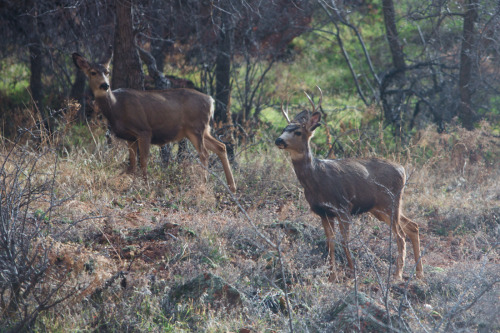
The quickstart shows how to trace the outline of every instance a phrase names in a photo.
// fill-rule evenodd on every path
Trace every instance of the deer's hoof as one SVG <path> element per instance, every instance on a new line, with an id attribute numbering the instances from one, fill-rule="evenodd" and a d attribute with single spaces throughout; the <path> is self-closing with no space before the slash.
<path id="1" fill-rule="evenodd" d="M 394 280 L 398 282 L 401 281 L 403 281 L 402 273 L 397 273 L 395 274 L 394 275 Z"/>
<path id="2" fill-rule="evenodd" d="M 332 272 L 332 273 L 329 274 L 328 281 L 331 283 L 340 283 L 342 282 L 338 275 L 337 274 Z"/>

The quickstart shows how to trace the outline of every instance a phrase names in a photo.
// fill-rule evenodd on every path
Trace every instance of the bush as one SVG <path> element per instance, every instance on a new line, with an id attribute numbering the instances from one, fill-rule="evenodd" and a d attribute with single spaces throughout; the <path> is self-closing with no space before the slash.
<path id="1" fill-rule="evenodd" d="M 74 279 L 82 274 L 84 268 L 82 260 L 77 260 L 59 241 L 63 235 L 75 222 L 68 225 L 67 220 L 58 215 L 57 208 L 66 201 L 55 196 L 55 179 L 57 172 L 57 156 L 51 149 L 40 152 L 33 151 L 14 143 L 10 149 L 2 149 L 0 160 L 0 320 L 3 324 L 3 329 L 14 332 L 29 330 L 41 313 L 74 296 L 82 293 L 86 288 L 80 284 L 78 292 Z M 59 222 L 63 225 L 62 229 L 58 228 Z M 48 166 L 47 161 L 52 161 Z"/>

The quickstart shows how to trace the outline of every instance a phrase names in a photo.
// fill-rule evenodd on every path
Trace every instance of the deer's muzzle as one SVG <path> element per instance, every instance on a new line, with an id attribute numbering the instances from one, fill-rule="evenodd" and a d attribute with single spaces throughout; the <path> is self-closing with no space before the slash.
<path id="1" fill-rule="evenodd" d="M 287 146 L 285 141 L 280 137 L 278 138 L 277 138 L 275 142 L 276 146 L 278 146 L 278 148 L 283 149 L 287 147 L 285 146 Z"/>
<path id="2" fill-rule="evenodd" d="M 107 91 L 109 88 L 110 87 L 108 83 L 104 82 L 106 83 L 102 83 L 99 88 L 102 90 Z"/>

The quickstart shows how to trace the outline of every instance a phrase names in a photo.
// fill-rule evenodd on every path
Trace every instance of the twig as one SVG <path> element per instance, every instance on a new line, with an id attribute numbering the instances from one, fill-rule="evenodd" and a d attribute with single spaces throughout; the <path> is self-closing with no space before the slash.
<path id="1" fill-rule="evenodd" d="M 278 257 L 280 262 L 282 278 L 283 282 L 283 286 L 285 294 L 285 298 L 288 311 L 288 317 L 290 329 L 290 332 L 292 333 L 294 332 L 293 325 L 292 311 L 289 299 L 287 285 L 285 277 L 285 272 L 284 265 L 280 248 L 281 241 L 277 247 Z"/>
<path id="2" fill-rule="evenodd" d="M 230 196 L 233 202 L 237 205 L 240 210 L 244 215 L 259 237 L 261 237 L 267 244 L 275 249 L 277 249 L 277 245 L 273 243 L 270 239 L 261 232 L 258 229 L 258 228 L 241 204 L 235 195 L 231 191 L 226 183 L 216 174 L 203 165 L 199 159 L 197 159 L 198 163 L 207 171 L 213 176 L 222 184 L 226 191 Z"/>
<path id="3" fill-rule="evenodd" d="M 291 308 L 287 288 L 285 278 L 285 270 L 279 243 L 277 245 L 273 242 L 266 236 L 258 230 L 257 226 L 240 203 L 238 199 L 230 190 L 227 184 L 216 174 L 212 171 L 207 168 L 198 160 L 199 164 L 219 181 L 224 187 L 226 191 L 230 196 L 233 201 L 244 215 L 252 227 L 259 237 L 263 239 L 266 243 L 277 251 L 280 263 L 281 269 L 284 288 L 285 298 L 287 305 L 288 310 L 287 314 L 289 320 L 290 332 L 294 333 L 293 324 L 292 310 Z"/>
<path id="4" fill-rule="evenodd" d="M 434 328 L 434 332 L 438 332 L 441 326 L 447 321 L 444 331 L 447 332 L 450 330 L 450 324 L 452 319 L 459 313 L 467 310 L 471 308 L 483 295 L 494 287 L 498 283 L 500 283 L 500 278 L 496 277 L 491 283 L 486 283 L 486 286 L 482 290 L 475 294 L 473 300 L 467 305 L 461 308 L 460 306 L 465 296 L 469 291 L 473 289 L 475 283 L 477 283 L 477 279 L 473 279 L 464 290 L 458 299 L 455 305 L 447 315 L 442 318 L 438 325 Z M 484 272 L 487 261 L 486 255 L 485 259 L 481 270 L 478 275 L 479 279 Z"/>

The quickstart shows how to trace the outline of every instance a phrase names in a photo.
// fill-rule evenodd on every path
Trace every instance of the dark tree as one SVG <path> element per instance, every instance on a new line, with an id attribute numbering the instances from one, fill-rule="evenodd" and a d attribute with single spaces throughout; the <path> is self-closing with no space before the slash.
<path id="1" fill-rule="evenodd" d="M 365 103 L 369 101 L 366 97 L 366 91 L 373 90 L 371 101 L 382 102 L 385 122 L 392 127 L 394 135 L 404 138 L 411 128 L 425 126 L 431 121 L 437 124 L 438 131 L 445 131 L 446 124 L 458 115 L 466 128 L 472 129 L 481 114 L 486 115 L 490 109 L 500 107 L 494 96 L 498 94 L 498 79 L 500 75 L 497 64 L 499 45 L 498 38 L 494 38 L 499 28 L 500 5 L 491 0 L 470 0 L 464 10 L 458 3 L 450 1 L 432 2 L 411 2 L 406 5 L 406 13 L 401 10 L 403 6 L 395 7 L 393 0 L 383 0 L 379 6 L 367 6 L 363 3 L 339 2 L 331 0 L 318 0 L 330 22 L 336 29 L 333 33 L 348 65 L 359 96 Z M 382 13 L 386 29 L 385 34 L 386 45 L 378 43 L 378 38 L 373 39 L 370 44 L 365 43 L 361 33 L 362 20 L 377 17 Z M 353 31 L 359 48 L 356 52 L 362 52 L 363 57 L 350 56 L 344 45 L 349 37 L 346 31 Z M 398 23 L 405 19 L 405 35 L 404 42 L 398 35 Z M 378 52 L 379 56 L 372 59 L 371 51 Z M 455 27 L 460 25 L 464 27 L 460 33 Z M 462 43 L 461 50 L 455 46 Z M 338 29 L 342 25 L 349 29 Z M 365 78 L 364 83 L 358 78 Z M 371 60 L 377 59 L 378 63 Z"/>
<path id="2" fill-rule="evenodd" d="M 393 0 L 382 0 L 382 9 L 386 31 L 386 35 L 391 53 L 394 68 L 402 73 L 402 72 L 405 67 L 405 63 L 404 56 L 401 44 L 399 39 L 398 34 L 396 23 L 396 17 Z"/>
<path id="3" fill-rule="evenodd" d="M 312 8 L 309 1 L 296 1 L 292 3 L 285 0 L 267 2 L 255 1 L 218 0 L 211 2 L 194 2 L 165 1 L 162 8 L 154 8 L 155 12 L 145 7 L 141 9 L 147 17 L 153 17 L 155 22 L 161 22 L 161 25 L 149 26 L 146 30 L 151 39 L 151 52 L 159 64 L 165 59 L 160 50 L 175 59 L 182 55 L 188 65 L 196 66 L 201 73 L 200 86 L 203 91 L 212 95 L 217 100 L 215 116 L 216 123 L 225 123 L 231 121 L 227 114 L 233 115 L 233 119 L 247 119 L 253 109 L 257 115 L 259 108 L 258 103 L 262 102 L 258 92 L 263 88 L 264 77 L 246 75 L 248 81 L 235 86 L 236 72 L 249 68 L 254 71 L 251 75 L 265 75 L 269 70 L 257 70 L 256 63 L 272 63 L 285 57 L 287 44 L 307 29 L 312 17 Z M 228 112 L 227 106 L 236 104 L 230 102 L 237 89 L 236 100 L 243 110 Z M 245 67 L 232 66 L 234 59 L 244 59 Z"/>
<path id="4" fill-rule="evenodd" d="M 2 34 L 0 41 L 0 58 L 5 59 L 8 63 L 13 61 L 25 65 L 29 70 L 30 96 L 22 97 L 27 99 L 20 100 L 17 98 L 10 103 L 17 103 L 21 106 L 28 105 L 31 100 L 35 102 L 42 118 L 46 119 L 44 123 L 49 124 L 49 109 L 60 110 L 65 104 L 64 100 L 69 96 L 77 99 L 85 106 L 84 89 L 85 84 L 82 76 L 75 75 L 76 71 L 70 60 L 69 55 L 76 51 L 83 53 L 94 59 L 102 58 L 102 52 L 111 41 L 114 25 L 113 13 L 110 11 L 109 0 L 81 1 L 68 0 L 54 1 L 44 0 L 32 1 L 3 0 L 0 5 L 0 30 Z M 15 125 L 25 125 L 30 122 L 32 118 L 20 119 L 19 114 L 15 115 L 11 114 L 12 107 L 8 107 L 1 116 L 4 121 L 12 122 L 12 118 L 16 119 Z M 15 134 L 17 130 L 14 126 L 11 134 Z M 83 120 L 83 111 L 81 115 Z"/>
<path id="5" fill-rule="evenodd" d="M 231 14 L 225 10 L 221 10 L 221 25 L 217 40 L 217 47 L 215 65 L 215 72 L 216 88 L 215 97 L 216 105 L 214 117 L 215 122 L 228 123 L 228 115 L 230 115 L 231 82 L 231 66 L 232 44 L 232 35 L 233 31 Z"/>
<path id="6" fill-rule="evenodd" d="M 478 0 L 467 0 L 466 5 L 463 22 L 463 38 L 460 55 L 460 63 L 459 84 L 458 82 L 460 96 L 459 113 L 463 125 L 466 129 L 470 130 L 474 129 L 475 113 L 472 106 L 472 88 L 473 60 L 474 62 L 473 54 L 474 50 L 473 50 L 475 35 L 474 26 L 478 16 Z"/>
<path id="7" fill-rule="evenodd" d="M 130 88 L 144 90 L 144 76 L 141 68 L 141 64 L 138 51 L 136 47 L 133 22 L 133 11 L 132 1 L 124 0 L 115 0 L 116 16 L 116 24 L 114 42 L 114 57 L 113 62 L 112 85 L 112 89 L 123 88 Z"/>
<path id="8" fill-rule="evenodd" d="M 42 74 L 43 70 L 43 56 L 42 41 L 38 31 L 39 30 L 37 17 L 36 16 L 36 1 L 32 2 L 35 15 L 28 16 L 30 23 L 27 30 L 30 30 L 29 37 L 29 42 L 28 46 L 30 59 L 30 68 L 31 72 L 30 79 L 30 91 L 37 108 L 41 112 L 44 119 L 47 118 L 43 111 L 43 107 L 42 103 L 43 97 Z"/>

